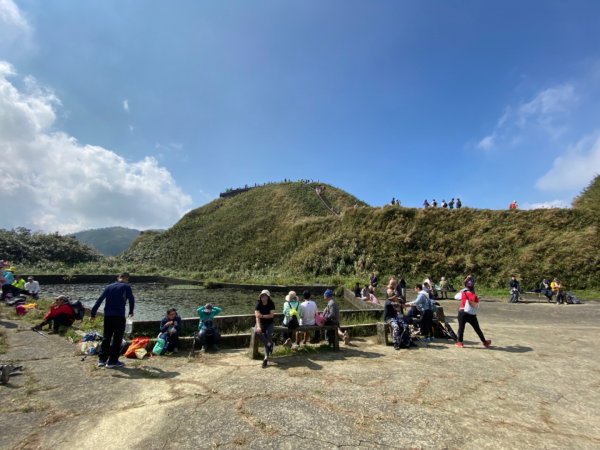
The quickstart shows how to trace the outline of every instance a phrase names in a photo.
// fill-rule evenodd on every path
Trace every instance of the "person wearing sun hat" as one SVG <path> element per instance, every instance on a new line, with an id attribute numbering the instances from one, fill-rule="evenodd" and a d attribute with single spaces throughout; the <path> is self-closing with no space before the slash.
<path id="1" fill-rule="evenodd" d="M 272 337 L 274 323 L 273 320 L 275 312 L 275 305 L 271 298 L 270 292 L 266 289 L 261 291 L 258 301 L 255 308 L 255 313 L 256 323 L 255 330 L 256 336 L 264 343 L 265 355 L 262 365 L 263 369 L 267 367 L 269 357 L 273 352 L 274 343 Z"/>
<path id="2" fill-rule="evenodd" d="M 300 302 L 295 291 L 290 291 L 285 298 L 283 309 L 284 318 L 283 323 L 284 326 L 288 327 L 289 331 L 288 331 L 284 345 L 288 347 L 292 347 L 292 341 L 296 339 L 297 334 L 296 329 L 299 325 L 300 319 Z"/>

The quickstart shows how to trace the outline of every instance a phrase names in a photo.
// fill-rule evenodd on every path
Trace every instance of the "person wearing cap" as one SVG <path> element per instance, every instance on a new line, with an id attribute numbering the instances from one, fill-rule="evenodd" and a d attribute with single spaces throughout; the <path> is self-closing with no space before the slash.
<path id="1" fill-rule="evenodd" d="M 34 276 L 29 276 L 28 279 L 27 284 L 26 282 L 24 288 L 29 294 L 29 295 L 36 299 L 38 298 L 41 291 L 41 289 L 38 281 L 34 280 Z"/>
<path id="2" fill-rule="evenodd" d="M 98 367 L 105 367 L 110 369 L 123 367 L 125 364 L 119 360 L 126 323 L 125 310 L 126 303 L 128 303 L 129 309 L 129 318 L 133 317 L 134 311 L 135 301 L 129 281 L 129 273 L 123 272 L 118 276 L 117 281 L 107 286 L 95 303 L 90 314 L 92 322 L 95 318 L 98 310 L 102 303 L 106 301 L 104 309 L 104 323 L 103 336 L 99 356 Z"/>
<path id="3" fill-rule="evenodd" d="M 299 325 L 300 319 L 300 303 L 297 295 L 295 291 L 290 291 L 286 297 L 283 307 L 283 325 L 289 328 L 289 333 L 284 345 L 290 348 L 293 340 L 295 340 L 297 333 L 295 329 L 292 329 L 290 323 L 294 324 Z M 297 321 L 293 321 L 291 317 L 296 317 Z"/>
<path id="4" fill-rule="evenodd" d="M 340 317 L 339 307 L 335 300 L 333 292 L 331 289 L 327 289 L 324 294 L 324 298 L 327 304 L 323 312 L 323 316 L 325 320 L 325 325 L 335 325 L 339 328 L 335 330 L 326 330 L 326 335 L 329 345 L 333 345 L 335 337 L 334 333 L 338 333 L 339 337 L 347 344 L 349 341 L 349 334 L 343 332 L 339 329 Z"/>
<path id="5" fill-rule="evenodd" d="M 203 345 L 206 352 L 211 351 L 219 351 L 218 345 L 220 340 L 220 333 L 213 323 L 213 319 L 222 311 L 222 308 L 215 306 L 211 303 L 207 303 L 205 306 L 201 306 L 196 310 L 199 317 L 199 321 L 197 341 L 201 349 Z"/>
<path id="6" fill-rule="evenodd" d="M 272 337 L 273 329 L 273 320 L 275 312 L 275 305 L 271 298 L 269 290 L 262 290 L 255 308 L 255 316 L 256 320 L 255 333 L 258 338 L 263 342 L 265 351 L 264 359 L 262 365 L 263 368 L 267 368 L 269 356 L 272 354 L 274 345 Z"/>
<path id="7" fill-rule="evenodd" d="M 42 322 L 31 329 L 38 331 L 42 329 L 46 325 L 51 325 L 54 333 L 58 333 L 60 326 L 71 327 L 75 319 L 73 308 L 70 306 L 68 298 L 61 294 L 60 296 L 56 297 L 45 316 Z"/>

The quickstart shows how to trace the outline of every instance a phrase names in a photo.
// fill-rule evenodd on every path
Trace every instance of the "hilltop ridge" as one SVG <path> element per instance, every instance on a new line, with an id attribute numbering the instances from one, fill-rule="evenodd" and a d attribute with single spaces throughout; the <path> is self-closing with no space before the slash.
<path id="1" fill-rule="evenodd" d="M 417 277 L 425 275 L 459 277 L 468 272 L 476 273 L 479 280 L 490 285 L 503 285 L 512 272 L 532 285 L 543 277 L 558 276 L 569 286 L 588 287 L 597 286 L 600 270 L 600 259 L 597 215 L 585 209 L 568 209 L 500 211 L 470 209 L 452 210 L 437 209 L 423 210 L 392 206 L 373 208 L 341 190 L 326 184 L 323 196 L 340 215 L 331 214 L 315 193 L 315 186 L 296 183 L 281 183 L 256 188 L 227 199 L 218 199 L 185 215 L 178 223 L 162 234 L 147 233 L 141 234 L 124 256 L 125 260 L 183 271 L 202 278 L 238 279 L 258 276 L 312 279 L 321 276 L 365 276 L 371 271 Z"/>

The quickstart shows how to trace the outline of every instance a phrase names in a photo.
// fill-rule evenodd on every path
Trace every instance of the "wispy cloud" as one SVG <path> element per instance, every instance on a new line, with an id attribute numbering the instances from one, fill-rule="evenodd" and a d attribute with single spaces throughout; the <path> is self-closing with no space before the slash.
<path id="1" fill-rule="evenodd" d="M 569 84 L 558 85 L 539 92 L 530 100 L 514 106 L 507 106 L 503 114 L 498 120 L 494 130 L 488 135 L 479 140 L 477 148 L 488 151 L 503 143 L 515 142 L 524 133 L 532 127 L 541 129 L 554 140 L 563 133 L 566 128 L 562 119 L 577 104 L 578 98 L 573 85 Z"/>
<path id="2" fill-rule="evenodd" d="M 129 106 L 129 102 L 128 99 L 124 99 L 122 103 L 122 108 L 123 106 L 124 111 L 129 112 L 130 110 Z"/>
<path id="3" fill-rule="evenodd" d="M 526 203 L 521 206 L 521 209 L 527 210 L 536 209 L 546 209 L 561 208 L 565 208 L 569 207 L 569 204 L 563 200 L 554 200 L 550 201 L 536 203 Z"/>
<path id="4" fill-rule="evenodd" d="M 592 178 L 600 172 L 600 129 L 594 133 L 583 138 L 573 146 L 569 147 L 565 153 L 554 160 L 552 167 L 547 173 L 537 180 L 536 187 L 543 191 L 570 191 L 580 189 L 587 185 Z"/>
<path id="5" fill-rule="evenodd" d="M 30 41 L 33 29 L 17 5 L 11 0 L 0 0 L 0 51 L 9 49 L 18 42 L 21 50 L 31 44 Z"/>

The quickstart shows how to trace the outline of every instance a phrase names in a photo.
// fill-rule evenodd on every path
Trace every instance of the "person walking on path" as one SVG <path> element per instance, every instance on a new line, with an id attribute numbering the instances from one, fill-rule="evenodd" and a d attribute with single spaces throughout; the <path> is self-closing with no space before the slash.
<path id="1" fill-rule="evenodd" d="M 271 298 L 269 290 L 262 290 L 255 308 L 255 316 L 256 320 L 255 333 L 258 338 L 263 342 L 265 351 L 264 359 L 262 364 L 262 368 L 267 368 L 269 356 L 273 353 L 274 344 L 272 339 L 273 327 L 273 320 L 275 312 L 275 305 Z"/>
<path id="2" fill-rule="evenodd" d="M 128 317 L 133 317 L 134 311 L 135 301 L 129 281 L 129 274 L 125 272 L 118 276 L 117 281 L 107 286 L 102 293 L 94 305 L 90 314 L 92 322 L 93 321 L 101 304 L 106 300 L 104 311 L 104 325 L 103 336 L 99 356 L 98 367 L 115 368 L 123 367 L 125 364 L 119 360 L 126 323 L 125 310 L 125 306 L 128 301 L 129 308 Z"/>
<path id="3" fill-rule="evenodd" d="M 491 345 L 492 340 L 486 340 L 484 335 L 479 325 L 477 317 L 477 313 L 479 305 L 479 300 L 473 289 L 475 288 L 466 286 L 466 288 L 462 293 L 458 314 L 458 322 L 459 326 L 458 331 L 458 340 L 455 347 L 464 348 L 463 339 L 466 323 L 469 323 L 474 329 L 483 344 L 488 349 Z"/>

